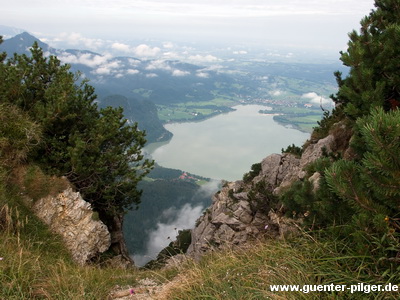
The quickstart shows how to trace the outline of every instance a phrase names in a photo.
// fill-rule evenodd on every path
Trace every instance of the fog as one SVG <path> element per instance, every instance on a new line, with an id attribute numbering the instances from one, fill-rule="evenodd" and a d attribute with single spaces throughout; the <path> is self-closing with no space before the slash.
<path id="1" fill-rule="evenodd" d="M 47 41 L 52 46 L 75 47 L 82 47 L 94 51 L 107 44 L 128 44 L 133 49 L 144 43 L 147 47 L 154 40 L 168 43 L 173 42 L 183 43 L 188 47 L 198 48 L 200 44 L 210 48 L 219 46 L 230 47 L 245 45 L 253 47 L 282 49 L 283 47 L 311 51 L 338 52 L 346 47 L 348 32 L 359 28 L 359 20 L 373 8 L 373 0 L 322 0 L 318 1 L 310 0 L 283 0 L 279 1 L 267 0 L 203 1 L 188 0 L 150 1 L 137 0 L 133 1 L 121 0 L 117 1 L 89 0 L 52 1 L 48 0 L 33 1 L 27 0 L 15 0 L 2 7 L 2 24 L 21 28 Z M 138 42 L 138 38 L 146 40 Z"/>
<path id="2" fill-rule="evenodd" d="M 164 211 L 161 215 L 159 219 L 168 220 L 165 222 L 158 222 L 155 230 L 147 232 L 145 233 L 148 238 L 146 245 L 146 251 L 142 254 L 137 254 L 132 256 L 136 266 L 144 266 L 149 261 L 156 258 L 159 252 L 175 239 L 179 231 L 181 230 L 194 228 L 195 222 L 201 214 L 205 207 L 198 205 L 193 205 L 187 202 L 182 208 L 171 207 Z M 208 183 L 201 186 L 193 198 L 194 199 L 201 197 L 211 197 L 218 189 L 221 181 L 213 180 Z"/>

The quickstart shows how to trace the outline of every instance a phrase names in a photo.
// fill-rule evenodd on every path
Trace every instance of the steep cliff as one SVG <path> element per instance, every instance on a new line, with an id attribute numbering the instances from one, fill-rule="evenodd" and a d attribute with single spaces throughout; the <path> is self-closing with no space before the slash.
<path id="1" fill-rule="evenodd" d="M 296 232 L 297 228 L 294 220 L 283 216 L 282 209 L 277 196 L 294 182 L 298 180 L 308 180 L 318 189 L 318 172 L 306 179 L 305 167 L 326 153 L 338 150 L 339 139 L 333 133 L 326 137 L 317 141 L 309 142 L 300 158 L 288 153 L 280 154 L 273 154 L 267 157 L 261 162 L 260 171 L 249 179 L 226 183 L 222 189 L 213 196 L 213 203 L 197 221 L 196 226 L 192 231 L 192 241 L 187 253 L 196 259 L 206 252 L 215 248 L 232 247 L 243 245 L 250 240 L 256 240 L 267 236 L 277 238 Z"/>

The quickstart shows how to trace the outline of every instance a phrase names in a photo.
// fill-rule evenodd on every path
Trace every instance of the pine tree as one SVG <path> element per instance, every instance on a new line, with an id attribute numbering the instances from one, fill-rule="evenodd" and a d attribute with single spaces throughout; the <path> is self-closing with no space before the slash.
<path id="1" fill-rule="evenodd" d="M 341 52 L 341 59 L 346 66 L 350 67 L 349 75 L 344 79 L 341 78 L 341 74 L 337 71 L 336 75 L 339 86 L 339 91 L 333 99 L 336 103 L 341 105 L 346 115 L 353 119 L 368 114 L 371 109 L 375 107 L 383 107 L 387 110 L 394 108 L 400 105 L 400 74 L 398 71 L 400 64 L 400 2 L 397 0 L 375 0 L 376 9 L 362 20 L 360 32 L 354 31 L 349 34 L 348 48 L 346 52 Z"/>
<path id="2" fill-rule="evenodd" d="M 374 111 L 371 115 L 358 120 L 357 123 L 365 149 L 363 156 L 360 162 L 352 161 L 340 160 L 334 163 L 326 172 L 326 179 L 329 185 L 335 193 L 344 200 L 360 214 L 364 215 L 366 219 L 370 220 L 371 230 L 378 230 L 384 219 L 391 222 L 391 226 L 400 232 L 400 157 L 400 110 L 386 112 L 381 108 Z"/>
<path id="3" fill-rule="evenodd" d="M 144 132 L 138 130 L 137 124 L 128 125 L 123 117 L 122 109 L 105 108 L 100 111 L 95 103 L 96 97 L 94 90 L 85 80 L 81 80 L 78 74 L 70 73 L 68 65 L 63 65 L 54 55 L 46 58 L 36 42 L 31 49 L 31 55 L 15 55 L 5 63 L 1 63 L 0 102 L 16 106 L 28 114 L 30 118 L 40 124 L 42 131 L 42 142 L 29 157 L 50 174 L 67 177 L 70 181 L 99 214 L 100 218 L 109 228 L 114 242 L 113 246 L 117 253 L 122 254 L 129 260 L 122 234 L 122 225 L 123 215 L 126 210 L 140 203 L 141 192 L 137 188 L 137 184 L 152 168 L 153 162 L 144 160 L 141 151 L 146 142 Z"/>
<path id="4" fill-rule="evenodd" d="M 336 73 L 339 90 L 333 98 L 337 106 L 332 116 L 326 116 L 322 123 L 327 134 L 334 123 L 345 120 L 352 129 L 350 142 L 351 158 L 342 159 L 340 155 L 325 160 L 328 164 L 321 170 L 316 170 L 321 174 L 320 189 L 312 194 L 306 183 L 301 182 L 281 198 L 289 204 L 289 211 L 293 206 L 296 211 L 313 213 L 321 225 L 345 225 L 346 231 L 338 237 L 350 240 L 360 252 L 369 251 L 373 255 L 381 255 L 382 261 L 393 262 L 400 261 L 400 104 L 400 0 L 375 0 L 376 9 L 361 21 L 361 29 L 359 33 L 354 31 L 349 34 L 348 51 L 341 53 L 341 59 L 346 66 L 350 67 L 349 74 L 344 80 L 340 73 Z"/>

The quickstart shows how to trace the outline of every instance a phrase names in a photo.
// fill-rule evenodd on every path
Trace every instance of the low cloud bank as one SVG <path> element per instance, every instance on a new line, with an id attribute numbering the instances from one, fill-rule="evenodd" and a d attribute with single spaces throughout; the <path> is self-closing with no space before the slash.
<path id="1" fill-rule="evenodd" d="M 149 261 L 156 258 L 159 252 L 164 248 L 172 241 L 174 240 L 177 235 L 179 230 L 193 228 L 197 219 L 201 214 L 204 208 L 203 206 L 193 206 L 190 204 L 186 204 L 181 208 L 179 209 L 172 207 L 163 212 L 163 217 L 166 217 L 172 221 L 165 223 L 157 222 L 157 229 L 148 233 L 148 240 L 145 254 L 139 255 L 132 255 L 136 265 L 141 266 L 145 265 Z"/>
<path id="2" fill-rule="evenodd" d="M 194 228 L 196 220 L 201 216 L 205 208 L 204 205 L 196 204 L 191 204 L 194 203 L 198 203 L 203 199 L 209 198 L 220 189 L 221 181 L 217 180 L 211 180 L 211 181 L 201 186 L 193 196 L 190 203 L 187 203 L 179 208 L 173 206 L 163 211 L 163 212 L 160 216 L 159 220 L 164 220 L 158 222 L 155 230 L 145 232 L 148 238 L 144 254 L 137 254 L 132 256 L 137 266 L 143 266 L 149 261 L 156 258 L 159 252 L 175 239 L 179 230 L 190 229 Z"/>

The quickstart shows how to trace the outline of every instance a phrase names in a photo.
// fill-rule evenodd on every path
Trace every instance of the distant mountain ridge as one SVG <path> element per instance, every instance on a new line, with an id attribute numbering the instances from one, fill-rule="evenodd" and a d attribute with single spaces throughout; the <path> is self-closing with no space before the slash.
<path id="1" fill-rule="evenodd" d="M 157 107 L 149 100 L 146 101 L 135 99 L 132 94 L 129 100 L 127 97 L 117 94 L 118 89 L 112 89 L 104 88 L 100 81 L 92 80 L 90 82 L 96 89 L 100 107 L 111 106 L 116 107 L 120 106 L 124 108 L 124 114 L 130 123 L 138 122 L 139 128 L 147 133 L 146 137 L 149 142 L 167 141 L 171 138 L 172 134 L 164 128 L 157 115 Z M 92 51 L 82 50 L 60 50 L 52 48 L 27 32 L 24 32 L 6 40 L 0 45 L 0 51 L 6 52 L 8 57 L 12 57 L 14 53 L 30 55 L 29 49 L 35 41 L 42 48 L 44 52 L 59 57 L 60 55 L 77 55 L 91 57 L 101 57 L 101 55 Z M 78 71 L 89 75 L 92 69 L 88 65 L 76 63 L 69 63 L 71 66 L 71 71 Z"/>
<path id="2" fill-rule="evenodd" d="M 25 31 L 25 30 L 18 28 L 4 25 L 0 25 L 0 35 L 2 35 L 4 39 L 6 39 L 10 37 L 12 37 Z"/>
<path id="3" fill-rule="evenodd" d="M 337 91 L 336 81 L 333 75 L 337 70 L 346 75 L 347 69 L 340 65 L 330 64 L 281 63 L 255 59 L 238 59 L 218 60 L 213 65 L 202 66 L 176 60 L 146 59 L 126 56 L 114 57 L 108 54 L 103 55 L 92 51 L 72 49 L 65 50 L 52 48 L 28 33 L 22 33 L 4 41 L 0 46 L 0 50 L 6 50 L 11 56 L 13 52 L 26 53 L 33 42 L 37 41 L 46 52 L 57 56 L 62 62 L 70 65 L 73 72 L 80 71 L 83 77 L 90 79 L 90 84 L 95 87 L 99 102 L 112 95 L 125 97 L 132 107 L 138 107 L 137 111 L 144 113 L 139 124 L 139 128 L 147 130 L 149 142 L 164 141 L 171 136 L 163 127 L 158 117 L 164 122 L 185 121 L 203 119 L 213 116 L 215 112 L 229 111 L 231 106 L 238 104 L 262 104 L 276 108 L 279 113 L 285 115 L 276 121 L 285 125 L 289 124 L 304 131 L 308 131 L 315 125 L 321 114 L 320 102 L 325 101 L 330 106 L 329 96 Z M 144 103 L 153 112 L 158 109 L 157 118 L 143 107 Z M 136 120 L 127 114 L 126 117 L 132 121 L 138 120 L 136 112 Z M 311 112 L 308 108 L 310 105 L 315 109 Z M 111 106 L 112 101 L 107 100 Z M 198 119 L 192 116 L 200 116 Z"/>
<path id="4" fill-rule="evenodd" d="M 38 39 L 27 32 L 23 32 L 9 39 L 4 40 L 3 44 L 0 45 L 0 50 L 7 53 L 8 57 L 12 57 L 14 53 L 25 54 L 29 55 L 29 49 L 35 41 L 42 48 L 44 52 L 54 53 L 55 50 L 45 43 L 42 42 Z"/>

